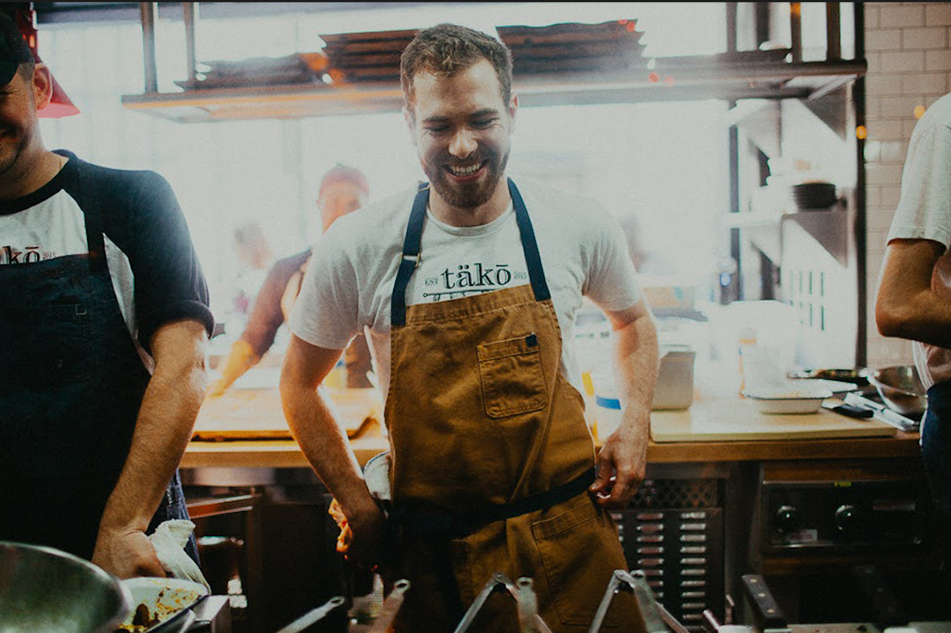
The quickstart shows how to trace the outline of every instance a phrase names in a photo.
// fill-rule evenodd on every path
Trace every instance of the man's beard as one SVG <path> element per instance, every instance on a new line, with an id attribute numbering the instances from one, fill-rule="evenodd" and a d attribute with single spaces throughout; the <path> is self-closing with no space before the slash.
<path id="1" fill-rule="evenodd" d="M 21 137 L 15 140 L 4 139 L 0 144 L 0 175 L 7 173 L 12 168 L 16 165 L 27 144 Z M 5 133 L 2 129 L 0 132 Z"/>
<path id="2" fill-rule="evenodd" d="M 444 169 L 444 165 L 454 161 L 443 156 L 435 162 L 435 166 L 430 163 L 424 163 L 423 168 L 437 194 L 451 206 L 464 209 L 472 209 L 482 206 L 492 198 L 501 180 L 506 168 L 509 155 L 508 151 L 500 157 L 495 151 L 483 152 L 483 158 L 486 162 L 486 174 L 475 183 L 463 184 L 452 182 L 451 177 Z"/>

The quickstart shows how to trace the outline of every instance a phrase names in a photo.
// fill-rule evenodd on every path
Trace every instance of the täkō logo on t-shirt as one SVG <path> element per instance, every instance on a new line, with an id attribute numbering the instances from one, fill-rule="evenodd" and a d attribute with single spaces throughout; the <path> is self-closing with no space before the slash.
<path id="1" fill-rule="evenodd" d="M 47 259 L 55 258 L 55 254 L 50 252 L 41 252 L 39 246 L 27 246 L 23 251 L 15 249 L 14 247 L 8 245 L 6 246 L 0 246 L 0 265 L 30 263 L 35 263 Z"/>
<path id="2" fill-rule="evenodd" d="M 507 264 L 487 265 L 480 262 L 470 264 L 460 264 L 453 270 L 449 268 L 444 269 L 439 275 L 425 279 L 424 283 L 427 288 L 432 290 L 423 293 L 423 297 L 435 302 L 498 290 L 509 285 L 514 281 L 521 281 L 527 278 L 527 274 L 522 272 L 512 272 Z"/>

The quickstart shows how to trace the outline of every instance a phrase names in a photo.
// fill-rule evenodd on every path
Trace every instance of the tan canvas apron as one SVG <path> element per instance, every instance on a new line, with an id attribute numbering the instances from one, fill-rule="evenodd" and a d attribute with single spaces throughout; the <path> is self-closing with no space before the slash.
<path id="1" fill-rule="evenodd" d="M 410 579 L 412 586 L 401 609 L 397 628 L 401 631 L 452 631 L 494 572 L 502 572 L 513 580 L 525 576 L 533 578 L 541 616 L 553 631 L 587 631 L 614 570 L 627 568 L 611 515 L 597 507 L 585 489 L 593 479 L 594 445 L 583 416 L 583 399 L 561 373 L 561 335 L 528 214 L 514 183 L 508 181 L 532 284 L 443 302 L 405 306 L 405 289 L 420 254 L 419 247 L 429 190 L 422 185 L 415 201 L 405 240 L 403 258 L 393 291 L 391 346 L 391 380 L 384 413 L 391 444 L 391 486 L 400 531 L 396 555 L 383 576 Z M 517 631 L 514 601 L 501 593 L 491 599 L 477 630 Z M 639 620 L 634 599 L 625 593 L 616 597 L 608 621 L 627 629 Z"/>

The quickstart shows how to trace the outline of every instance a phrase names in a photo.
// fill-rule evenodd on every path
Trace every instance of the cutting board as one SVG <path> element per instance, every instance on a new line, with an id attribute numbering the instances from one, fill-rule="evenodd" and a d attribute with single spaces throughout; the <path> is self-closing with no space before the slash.
<path id="1" fill-rule="evenodd" d="M 193 432 L 193 438 L 204 440 L 237 439 L 292 439 L 291 432 L 284 416 L 279 389 L 275 386 L 265 387 L 253 387 L 233 388 L 221 396 L 206 398 L 199 412 Z M 359 430 L 364 430 L 373 422 L 378 423 L 380 419 L 381 401 L 376 389 L 332 389 L 322 388 L 321 392 L 340 425 L 352 436 Z"/>
<path id="2" fill-rule="evenodd" d="M 651 415 L 651 434 L 654 442 L 752 441 L 759 440 L 808 439 L 852 438 L 863 437 L 891 437 L 897 434 L 896 428 L 875 419 L 855 419 L 823 409 L 811 414 L 764 414 L 759 411 L 756 402 L 738 397 L 730 399 L 697 401 L 686 411 L 654 411 Z"/>

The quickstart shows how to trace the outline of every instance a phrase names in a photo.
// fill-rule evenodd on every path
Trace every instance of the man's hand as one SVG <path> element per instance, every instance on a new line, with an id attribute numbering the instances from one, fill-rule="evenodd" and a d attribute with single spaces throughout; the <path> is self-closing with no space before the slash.
<path id="1" fill-rule="evenodd" d="M 632 403 L 626 407 L 619 428 L 606 439 L 598 456 L 598 472 L 596 480 L 589 488 L 599 505 L 608 509 L 620 509 L 627 505 L 645 476 L 649 421 L 649 412 L 642 407 Z"/>
<path id="2" fill-rule="evenodd" d="M 100 529 L 93 556 L 92 562 L 111 574 L 121 579 L 143 576 L 154 577 L 165 577 L 166 573 L 155 553 L 154 549 L 144 532 L 130 528 L 122 530 Z"/>
<path id="3" fill-rule="evenodd" d="M 376 568 L 381 561 L 386 543 L 386 526 L 385 517 L 379 506 L 372 500 L 347 514 L 346 525 L 350 532 L 348 546 L 345 554 L 348 561 L 371 570 Z"/>

